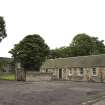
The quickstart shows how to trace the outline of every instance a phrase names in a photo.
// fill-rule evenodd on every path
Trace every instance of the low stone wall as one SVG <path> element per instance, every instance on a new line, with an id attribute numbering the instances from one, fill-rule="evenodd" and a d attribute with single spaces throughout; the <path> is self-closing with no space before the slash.
<path id="1" fill-rule="evenodd" d="M 27 72 L 26 75 L 26 81 L 48 81 L 52 79 L 52 73 L 47 73 L 33 72 Z"/>

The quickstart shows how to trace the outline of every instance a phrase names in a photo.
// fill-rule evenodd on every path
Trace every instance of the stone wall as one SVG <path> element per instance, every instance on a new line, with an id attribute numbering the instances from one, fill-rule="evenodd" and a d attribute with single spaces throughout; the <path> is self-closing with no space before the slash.
<path id="1" fill-rule="evenodd" d="M 96 75 L 93 75 L 93 72 L 92 67 L 90 68 L 83 68 L 83 74 L 80 74 L 80 68 L 61 68 L 60 69 L 62 69 L 62 80 L 66 80 L 79 81 L 88 81 L 101 82 L 105 82 L 105 67 L 96 67 Z M 53 68 L 54 69 L 47 69 L 47 70 L 48 73 L 52 73 L 52 79 L 54 79 L 59 80 L 59 68 Z M 44 72 L 46 72 L 46 68 L 45 70 L 41 70 Z M 72 72 L 72 74 L 70 74 L 70 69 Z"/>
<path id="2" fill-rule="evenodd" d="M 67 73 L 68 77 L 68 80 L 81 81 L 89 81 L 100 82 L 104 82 L 105 80 L 105 68 L 103 67 L 97 67 L 96 70 L 96 75 L 93 75 L 92 68 L 83 68 L 83 75 L 80 74 L 80 68 L 76 68 L 76 71 L 75 68 L 72 68 L 73 73 L 71 74 L 73 75 L 68 75 Z"/>
<path id="3" fill-rule="evenodd" d="M 27 72 L 26 75 L 26 81 L 48 81 L 52 79 L 52 73 L 38 72 Z"/>

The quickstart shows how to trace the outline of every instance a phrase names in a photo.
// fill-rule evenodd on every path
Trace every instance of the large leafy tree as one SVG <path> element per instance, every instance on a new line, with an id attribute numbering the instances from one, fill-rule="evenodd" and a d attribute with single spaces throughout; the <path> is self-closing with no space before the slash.
<path id="1" fill-rule="evenodd" d="M 0 16 L 0 43 L 2 40 L 3 39 L 7 36 L 5 26 L 5 22 L 3 18 L 3 17 Z"/>
<path id="2" fill-rule="evenodd" d="M 85 34 L 80 34 L 76 35 L 73 39 L 71 45 L 70 43 L 71 53 L 72 56 L 76 56 L 81 55 L 81 56 L 86 55 L 90 55 L 91 49 L 92 51 L 92 42 L 91 37 Z"/>
<path id="3" fill-rule="evenodd" d="M 100 41 L 97 37 L 92 37 L 92 43 L 93 47 L 92 50 L 92 54 L 101 54 L 105 53 L 105 46 L 103 42 L 105 41 L 103 40 Z"/>
<path id="4" fill-rule="evenodd" d="M 83 34 L 79 34 L 74 37 L 72 43 L 71 42 L 70 47 L 71 51 L 70 49 L 71 53 L 70 51 L 71 54 L 69 55 L 74 56 L 81 56 L 88 55 L 97 54 L 101 54 L 105 53 L 105 46 L 102 39 L 100 42 L 100 39 L 99 41 L 97 37 L 92 37 L 84 33 Z"/>
<path id="5" fill-rule="evenodd" d="M 14 58 L 15 61 L 17 61 L 21 62 L 22 65 L 25 70 L 39 70 L 40 67 L 42 63 L 46 58 L 49 52 L 49 48 L 47 44 L 45 43 L 43 39 L 40 35 L 35 34 L 33 35 L 29 35 L 25 37 L 21 42 L 20 40 L 20 43 L 15 45 L 13 49 L 10 49 L 12 50 L 8 52 L 11 53 Z"/>

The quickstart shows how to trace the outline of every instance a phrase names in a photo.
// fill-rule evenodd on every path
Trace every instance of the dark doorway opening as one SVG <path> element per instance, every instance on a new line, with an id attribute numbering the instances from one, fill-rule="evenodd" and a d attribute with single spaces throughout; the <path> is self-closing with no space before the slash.
<path id="1" fill-rule="evenodd" d="M 62 80 L 62 69 L 59 69 L 59 79 Z"/>

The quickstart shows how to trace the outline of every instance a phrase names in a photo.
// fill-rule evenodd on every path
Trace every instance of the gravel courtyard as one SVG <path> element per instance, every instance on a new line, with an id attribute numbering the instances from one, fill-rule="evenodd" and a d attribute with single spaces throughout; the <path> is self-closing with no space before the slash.
<path id="1" fill-rule="evenodd" d="M 0 105 L 80 105 L 84 104 L 85 105 L 85 102 L 88 102 L 89 100 L 93 100 L 100 97 L 105 96 L 105 84 L 103 83 L 95 83 L 83 82 L 79 82 L 61 81 L 50 81 L 32 82 L 26 82 L 8 81 L 0 81 Z"/>

